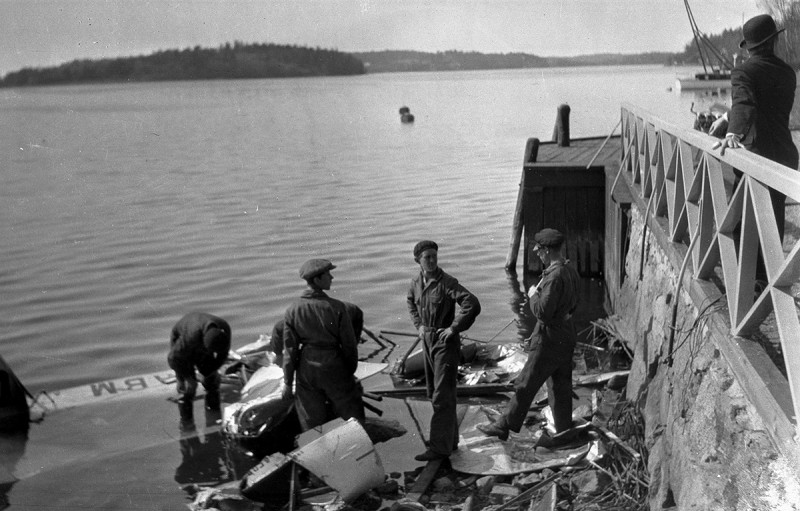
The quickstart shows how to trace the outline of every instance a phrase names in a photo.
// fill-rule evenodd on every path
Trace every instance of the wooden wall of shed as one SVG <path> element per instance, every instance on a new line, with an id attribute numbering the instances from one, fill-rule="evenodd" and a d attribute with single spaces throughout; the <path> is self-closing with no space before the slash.
<path id="1" fill-rule="evenodd" d="M 542 271 L 541 261 L 532 253 L 535 233 L 546 227 L 558 229 L 565 235 L 565 255 L 582 277 L 580 294 L 581 304 L 573 319 L 582 341 L 590 336 L 591 322 L 605 316 L 604 252 L 605 248 L 605 182 L 604 167 L 598 166 L 587 169 L 583 166 L 554 163 L 534 163 L 524 166 L 522 210 L 524 239 L 523 248 L 523 267 L 526 275 L 538 277 Z"/>
<path id="2" fill-rule="evenodd" d="M 583 278 L 602 278 L 604 270 L 605 206 L 605 180 L 603 167 L 586 168 L 570 165 L 547 163 L 524 166 L 523 224 L 524 224 L 523 263 L 526 273 L 540 274 L 542 270 L 540 260 L 532 255 L 535 233 L 546 227 L 557 229 L 565 235 L 565 253 Z"/>

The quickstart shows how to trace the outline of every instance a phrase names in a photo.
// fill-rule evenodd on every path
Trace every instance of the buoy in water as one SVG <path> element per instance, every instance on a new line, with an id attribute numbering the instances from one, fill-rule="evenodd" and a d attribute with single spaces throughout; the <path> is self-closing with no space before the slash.
<path id="1" fill-rule="evenodd" d="M 408 107 L 404 106 L 399 109 L 399 113 L 401 117 L 401 122 L 404 123 L 413 123 L 414 121 L 414 115 L 410 113 L 410 109 Z"/>

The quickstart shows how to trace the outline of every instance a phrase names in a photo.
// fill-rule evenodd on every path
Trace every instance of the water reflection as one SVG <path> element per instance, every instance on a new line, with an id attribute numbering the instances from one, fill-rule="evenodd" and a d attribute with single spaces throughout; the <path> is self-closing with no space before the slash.
<path id="1" fill-rule="evenodd" d="M 225 458 L 225 447 L 217 421 L 221 418 L 220 412 L 207 410 L 206 414 L 205 427 L 201 435 L 193 421 L 189 422 L 182 420 L 180 426 L 180 449 L 182 457 L 182 463 L 175 470 L 175 481 L 182 485 L 189 484 L 216 484 L 220 481 L 231 480 L 231 474 Z"/>
<path id="2" fill-rule="evenodd" d="M 517 317 L 517 337 L 520 343 L 525 343 L 527 339 L 531 334 L 535 325 L 536 320 L 528 306 L 528 299 L 525 291 L 526 289 L 525 282 L 520 283 L 516 272 L 512 270 L 506 270 L 506 276 L 508 285 L 511 292 L 509 303 L 513 314 Z"/>
<path id="3" fill-rule="evenodd" d="M 196 492 L 198 486 L 215 486 L 221 483 L 238 480 L 256 464 L 257 460 L 250 456 L 239 446 L 225 437 L 221 430 L 221 411 L 206 409 L 204 426 L 200 432 L 194 421 L 181 420 L 179 424 L 181 461 L 175 471 L 174 480 L 191 496 Z"/>
<path id="4" fill-rule="evenodd" d="M 20 432 L 0 432 L 0 510 L 7 509 L 11 504 L 9 500 L 9 495 L 13 486 L 18 480 L 14 475 L 17 464 L 24 454 L 28 438 L 28 432 L 26 427 L 25 430 Z"/>

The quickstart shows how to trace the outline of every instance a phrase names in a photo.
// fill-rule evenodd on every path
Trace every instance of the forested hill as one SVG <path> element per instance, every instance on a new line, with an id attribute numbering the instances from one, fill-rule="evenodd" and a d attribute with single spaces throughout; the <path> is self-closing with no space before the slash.
<path id="1" fill-rule="evenodd" d="M 18 86 L 87 83 L 136 82 L 152 81 L 248 78 L 267 78 L 365 74 L 364 64 L 352 55 L 333 50 L 315 49 L 295 46 L 268 44 L 244 44 L 237 42 L 213 49 L 195 48 L 180 50 L 160 51 L 151 55 L 97 60 L 76 60 L 56 67 L 42 68 L 27 68 L 7 74 L 0 82 L 0 86 L 13 87 Z"/>
<path id="2" fill-rule="evenodd" d="M 42 68 L 26 68 L 8 74 L 0 80 L 0 87 L 62 84 L 253 78 L 269 78 L 341 75 L 387 72 L 504 69 L 547 67 L 630 65 L 702 65 L 695 40 L 690 40 L 682 53 L 655 52 L 635 54 L 598 54 L 569 57 L 543 57 L 522 53 L 491 54 L 453 50 L 433 53 L 415 51 L 393 50 L 347 53 L 331 50 L 286 45 L 229 43 L 217 48 L 204 49 L 198 46 L 181 50 L 160 51 L 150 55 L 98 60 L 77 60 L 54 67 Z M 740 32 L 736 30 L 725 30 L 722 34 L 708 36 L 709 40 L 722 55 L 729 56 L 741 51 L 738 47 Z M 798 60 L 794 54 L 789 56 L 788 62 Z"/>
<path id="3" fill-rule="evenodd" d="M 601 54 L 573 57 L 540 57 L 524 53 L 488 54 L 473 52 L 451 51 L 432 53 L 409 51 L 400 51 L 389 50 L 371 52 L 353 53 L 352 55 L 364 62 L 368 73 L 387 72 L 469 70 L 572 66 L 650 64 L 666 65 L 672 64 L 676 57 L 675 53 L 613 54 Z"/>

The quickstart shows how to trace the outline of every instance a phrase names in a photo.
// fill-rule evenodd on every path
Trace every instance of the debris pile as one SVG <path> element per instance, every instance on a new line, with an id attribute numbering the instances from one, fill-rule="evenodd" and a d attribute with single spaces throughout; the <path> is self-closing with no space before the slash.
<path id="1" fill-rule="evenodd" d="M 309 432 L 312 440 L 298 438 L 298 444 L 306 445 L 287 455 L 278 453 L 267 457 L 237 484 L 202 490 L 196 496 L 192 509 L 245 509 L 323 511 L 401 511 L 448 510 L 452 511 L 556 510 L 646 509 L 649 479 L 642 418 L 634 406 L 625 400 L 622 392 L 606 388 L 593 391 L 594 411 L 582 406 L 576 410 L 575 427 L 566 434 L 555 435 L 547 432 L 552 425 L 548 406 L 532 410 L 522 431 L 504 442 L 481 434 L 473 426 L 495 412 L 490 405 L 468 406 L 462 422 L 462 441 L 459 450 L 448 460 L 431 462 L 410 472 L 385 472 L 371 444 L 353 422 L 333 421 L 319 431 Z M 362 436 L 343 442 L 348 433 Z M 348 459 L 356 465 L 344 467 Z"/>
<path id="2" fill-rule="evenodd" d="M 596 419 L 574 429 L 578 430 L 575 437 L 561 445 L 545 448 L 534 444 L 542 435 L 541 431 L 530 433 L 541 415 L 532 413 L 528 424 L 521 434 L 504 442 L 493 440 L 496 444 L 504 444 L 504 452 L 521 462 L 517 473 L 485 475 L 463 473 L 446 463 L 440 468 L 427 491 L 414 501 L 401 498 L 391 507 L 392 511 L 459 509 L 465 511 L 499 511 L 507 509 L 520 510 L 632 510 L 647 509 L 649 477 L 647 470 L 647 453 L 644 443 L 644 429 L 641 416 L 632 404 L 620 399 L 620 392 L 606 390 L 599 393 L 615 404 L 609 420 L 604 423 Z M 410 479 L 405 486 L 414 485 L 415 481 Z M 522 462 L 528 462 L 529 472 Z M 451 458 L 453 465 L 460 460 Z M 540 468 L 548 463 L 551 468 Z"/>
<path id="3" fill-rule="evenodd" d="M 505 441 L 481 433 L 476 426 L 496 418 L 504 404 L 494 400 L 469 400 L 459 405 L 460 429 L 459 447 L 449 459 L 432 461 L 410 472 L 385 471 L 373 445 L 407 433 L 397 421 L 369 418 L 365 424 L 337 419 L 298 436 L 293 450 L 269 453 L 239 481 L 196 492 L 191 509 L 243 509 L 323 511 L 462 511 L 647 509 L 649 480 L 643 421 L 637 409 L 624 398 L 630 350 L 612 321 L 594 321 L 583 350 L 577 351 L 574 384 L 584 404 L 574 408 L 572 429 L 556 434 L 544 389 L 531 409 L 522 431 Z M 512 375 L 524 356 L 518 348 L 479 346 L 469 361 L 472 373 Z M 243 416 L 259 417 L 265 406 L 249 398 L 251 394 L 275 399 L 274 378 L 255 379 L 243 390 L 236 420 L 223 425 L 223 429 L 241 442 L 247 435 L 231 426 L 246 426 Z M 406 399 L 409 412 L 427 409 Z M 406 356 L 404 370 L 413 369 L 414 359 Z M 488 349 L 508 350 L 482 359 Z M 264 440 L 264 428 L 259 428 L 254 438 Z"/>

